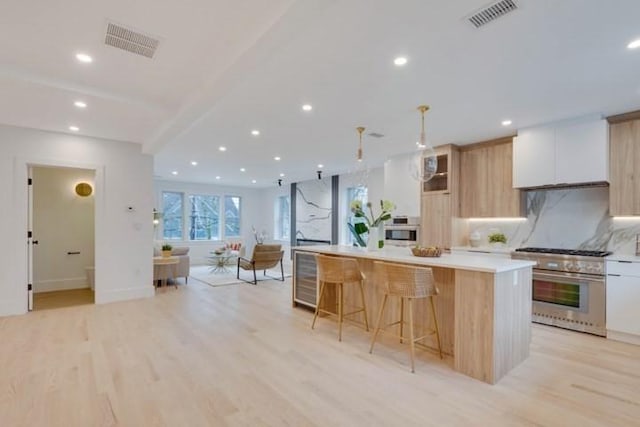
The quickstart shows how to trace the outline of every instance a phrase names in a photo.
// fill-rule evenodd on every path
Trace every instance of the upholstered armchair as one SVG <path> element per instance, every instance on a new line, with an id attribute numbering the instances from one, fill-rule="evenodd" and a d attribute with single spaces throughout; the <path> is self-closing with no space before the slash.
<path id="1" fill-rule="evenodd" d="M 237 278 L 246 282 L 257 285 L 257 281 L 256 270 L 263 270 L 263 275 L 269 278 L 284 281 L 284 275 L 282 261 L 284 253 L 280 244 L 259 244 L 254 247 L 251 259 L 240 257 L 238 258 L 237 271 Z M 281 278 L 273 277 L 267 275 L 266 270 L 277 266 L 279 262 L 281 270 Z M 250 281 L 240 278 L 240 269 L 253 271 L 253 281 Z"/>

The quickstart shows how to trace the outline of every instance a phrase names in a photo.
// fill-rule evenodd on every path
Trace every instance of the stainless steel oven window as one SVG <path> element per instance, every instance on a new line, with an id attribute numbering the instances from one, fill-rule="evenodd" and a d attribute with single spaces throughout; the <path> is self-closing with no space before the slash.
<path id="1" fill-rule="evenodd" d="M 413 242 L 417 241 L 417 230 L 415 229 L 409 230 L 411 229 L 401 229 L 387 228 L 385 231 L 385 239 L 388 240 L 409 241 Z"/>
<path id="2" fill-rule="evenodd" d="M 553 274 L 534 272 L 533 279 L 533 302 L 576 311 L 585 312 L 589 312 L 589 293 L 591 283 L 602 281 L 597 279 L 577 274 L 566 273 L 560 274 Z"/>

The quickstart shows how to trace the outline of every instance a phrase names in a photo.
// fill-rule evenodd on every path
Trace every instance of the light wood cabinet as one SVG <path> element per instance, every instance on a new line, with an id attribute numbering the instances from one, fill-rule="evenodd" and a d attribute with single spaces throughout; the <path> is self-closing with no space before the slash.
<path id="1" fill-rule="evenodd" d="M 610 215 L 614 216 L 635 215 L 640 215 L 640 119 L 611 124 L 610 129 L 610 175 L 609 179 L 610 185 Z"/>
<path id="2" fill-rule="evenodd" d="M 448 249 L 452 246 L 454 228 L 453 225 L 455 220 L 459 215 L 459 174 L 460 164 L 458 147 L 450 144 L 445 146 L 436 147 L 436 154 L 438 158 L 438 172 L 441 174 L 433 178 L 437 181 L 430 180 L 424 183 L 421 201 L 421 213 L 420 244 L 424 246 L 436 246 Z"/>
<path id="3" fill-rule="evenodd" d="M 503 138 L 503 139 L 485 142 L 466 147 L 461 150 L 460 157 L 460 217 L 517 217 L 523 214 L 523 207 L 520 190 L 513 188 L 512 173 L 513 144 L 511 138 Z"/>

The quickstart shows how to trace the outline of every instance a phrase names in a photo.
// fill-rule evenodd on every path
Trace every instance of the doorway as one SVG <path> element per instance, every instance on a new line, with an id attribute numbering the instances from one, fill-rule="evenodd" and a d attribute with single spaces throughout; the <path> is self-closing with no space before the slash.
<path id="1" fill-rule="evenodd" d="M 30 270 L 33 295 L 32 310 L 56 308 L 94 303 L 95 211 L 95 171 L 90 169 L 46 166 L 31 166 L 29 170 L 30 188 L 29 218 L 31 234 L 30 257 Z"/>

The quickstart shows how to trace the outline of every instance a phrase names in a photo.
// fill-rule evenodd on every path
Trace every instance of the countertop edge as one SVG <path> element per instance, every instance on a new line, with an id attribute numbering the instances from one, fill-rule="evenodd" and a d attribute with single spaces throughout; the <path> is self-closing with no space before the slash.
<path id="1" fill-rule="evenodd" d="M 440 257 L 431 258 L 427 257 L 416 257 L 409 254 L 407 248 L 384 249 L 377 251 L 368 251 L 364 248 L 344 246 L 332 246 L 293 246 L 291 250 L 347 256 L 383 261 L 385 260 L 417 265 L 473 271 L 491 273 L 503 273 L 529 267 L 533 267 L 536 263 L 532 261 L 520 260 L 513 260 L 509 258 L 489 257 L 480 255 L 460 254 L 444 254 Z"/>

